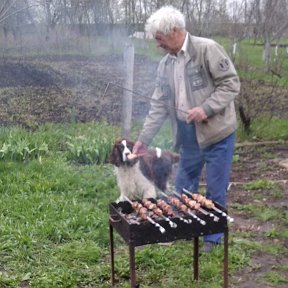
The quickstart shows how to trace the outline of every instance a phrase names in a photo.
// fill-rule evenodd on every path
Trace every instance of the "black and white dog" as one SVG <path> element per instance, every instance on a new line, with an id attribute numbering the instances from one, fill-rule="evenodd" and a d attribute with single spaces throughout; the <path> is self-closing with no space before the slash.
<path id="1" fill-rule="evenodd" d="M 118 186 L 120 190 L 120 196 L 117 201 L 124 201 L 124 195 L 131 199 L 140 199 L 156 197 L 156 188 L 164 192 L 167 187 L 167 183 L 172 171 L 172 165 L 179 160 L 179 155 L 168 150 L 162 150 L 158 148 L 148 150 L 144 155 L 132 157 L 132 153 L 134 142 L 124 139 L 120 139 L 114 145 L 110 157 L 110 163 L 115 166 Z"/>

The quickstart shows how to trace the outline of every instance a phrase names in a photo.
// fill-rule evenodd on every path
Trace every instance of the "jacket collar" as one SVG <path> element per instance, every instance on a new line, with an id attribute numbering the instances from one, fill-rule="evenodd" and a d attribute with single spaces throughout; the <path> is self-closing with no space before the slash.
<path id="1" fill-rule="evenodd" d="M 190 61 L 190 60 L 195 61 L 197 57 L 197 51 L 194 45 L 193 40 L 194 36 L 192 36 L 189 32 L 188 37 L 187 50 L 189 57 L 187 57 L 187 60 L 185 64 Z"/>
<path id="2" fill-rule="evenodd" d="M 185 64 L 187 64 L 190 60 L 195 61 L 197 56 L 197 52 L 193 43 L 193 40 L 194 36 L 187 32 L 188 33 L 187 46 L 187 52 L 188 56 L 186 59 Z M 173 64 L 173 63 L 176 58 L 176 56 L 170 54 L 166 54 L 166 58 L 164 61 L 166 65 L 170 65 Z"/>

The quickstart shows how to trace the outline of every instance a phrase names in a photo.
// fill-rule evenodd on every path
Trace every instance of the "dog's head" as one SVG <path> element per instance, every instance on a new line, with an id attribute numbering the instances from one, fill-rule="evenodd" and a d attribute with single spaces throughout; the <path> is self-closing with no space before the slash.
<path id="1" fill-rule="evenodd" d="M 124 165 L 129 166 L 133 166 L 137 161 L 137 159 L 129 160 L 128 157 L 132 152 L 134 144 L 134 142 L 124 139 L 120 139 L 122 140 L 117 140 L 113 146 L 112 149 L 110 156 L 109 162 L 117 167 L 124 166 Z"/>

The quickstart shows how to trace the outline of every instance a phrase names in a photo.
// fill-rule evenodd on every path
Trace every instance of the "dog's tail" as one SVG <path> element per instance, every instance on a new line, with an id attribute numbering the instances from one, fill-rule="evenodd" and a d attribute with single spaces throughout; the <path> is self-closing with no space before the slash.
<path id="1" fill-rule="evenodd" d="M 180 156 L 180 155 L 176 153 L 169 150 L 164 150 L 161 157 L 156 160 L 153 167 L 154 180 L 157 187 L 159 189 L 164 192 L 167 188 L 167 184 L 168 180 L 172 173 L 172 165 L 175 163 L 179 162 Z"/>
<path id="2" fill-rule="evenodd" d="M 166 150 L 162 152 L 167 155 L 169 159 L 170 157 L 172 164 L 179 162 L 180 158 L 180 154 L 173 152 L 169 150 Z"/>
<path id="3" fill-rule="evenodd" d="M 171 159 L 170 160 L 172 164 L 179 162 L 180 156 L 181 155 L 170 150 L 163 150 L 157 147 L 158 148 L 155 148 L 157 158 L 160 159 L 163 157 L 167 159 Z"/>

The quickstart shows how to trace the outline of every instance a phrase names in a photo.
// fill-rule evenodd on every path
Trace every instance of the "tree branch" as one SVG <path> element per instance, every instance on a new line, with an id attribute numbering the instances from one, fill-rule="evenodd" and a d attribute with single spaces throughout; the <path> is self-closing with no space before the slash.
<path id="1" fill-rule="evenodd" d="M 10 14 L 7 15 L 2 18 L 0 18 L 0 23 L 4 22 L 6 19 L 14 15 L 19 13 L 24 10 L 28 9 L 35 6 L 40 6 L 36 4 L 33 5 L 31 5 L 27 7 L 24 7 L 15 11 L 10 13 Z M 9 11 L 7 10 L 6 10 L 5 14 Z"/>

